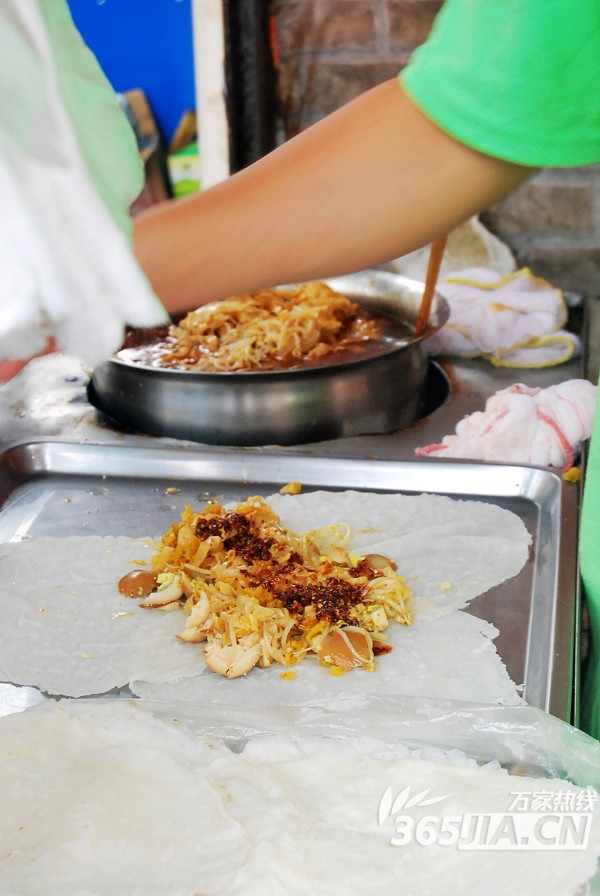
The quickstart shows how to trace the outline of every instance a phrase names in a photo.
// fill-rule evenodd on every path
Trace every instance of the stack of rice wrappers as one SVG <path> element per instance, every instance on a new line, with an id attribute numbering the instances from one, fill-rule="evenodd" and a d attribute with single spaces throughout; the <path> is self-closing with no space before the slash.
<path id="1" fill-rule="evenodd" d="M 473 268 L 447 277 L 439 283 L 438 291 L 450 304 L 449 322 L 427 342 L 430 354 L 471 358 L 482 357 L 496 366 L 515 368 L 539 368 L 563 363 L 580 352 L 579 337 L 563 329 L 567 319 L 567 308 L 562 292 L 525 269 L 500 277 L 490 268 Z M 416 455 L 496 461 L 509 461 L 561 468 L 565 471 L 571 468 L 583 442 L 591 436 L 598 388 L 586 379 L 572 379 L 547 388 L 531 387 L 519 382 L 492 395 L 482 411 L 475 412 L 459 422 L 454 433 L 444 436 L 441 442 L 416 448 Z"/>
<path id="2" fill-rule="evenodd" d="M 319 733 L 319 723 L 299 721 L 296 735 L 259 731 L 228 742 L 210 732 L 179 705 L 154 709 L 115 700 L 109 703 L 64 702 L 39 706 L 4 719 L 0 725 L 0 785 L 2 792 L 0 888 L 6 895 L 58 892 L 62 894 L 216 896 L 341 896 L 356 887 L 364 894 L 438 892 L 459 896 L 542 894 L 556 896 L 584 893 L 600 852 L 600 817 L 597 791 L 554 777 L 532 777 L 521 770 L 511 776 L 497 761 L 483 762 L 459 749 L 410 744 L 412 726 L 444 724 L 441 716 L 403 717 L 407 744 L 388 742 L 366 732 L 359 736 Z M 505 722 L 505 741 L 519 733 L 519 723 L 464 713 L 462 732 L 471 724 L 499 728 Z"/>

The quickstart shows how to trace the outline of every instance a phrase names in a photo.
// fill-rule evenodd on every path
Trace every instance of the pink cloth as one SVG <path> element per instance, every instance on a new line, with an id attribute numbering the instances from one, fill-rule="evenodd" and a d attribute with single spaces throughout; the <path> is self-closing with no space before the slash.
<path id="1" fill-rule="evenodd" d="M 517 384 L 496 393 L 488 399 L 484 411 L 472 413 L 457 424 L 455 434 L 445 436 L 441 443 L 416 448 L 416 455 L 525 463 L 568 469 L 572 466 L 582 441 L 591 437 L 597 387 L 587 380 L 574 379 L 543 389 Z"/>

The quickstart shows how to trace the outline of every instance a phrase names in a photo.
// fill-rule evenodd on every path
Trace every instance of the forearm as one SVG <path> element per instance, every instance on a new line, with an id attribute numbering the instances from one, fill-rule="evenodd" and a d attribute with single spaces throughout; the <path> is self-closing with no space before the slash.
<path id="1" fill-rule="evenodd" d="M 371 266 L 410 251 L 451 230 L 456 224 L 502 198 L 526 176 L 529 170 L 482 155 L 454 141 L 424 117 L 404 95 L 394 80 L 361 97 L 225 182 L 192 198 L 158 206 L 137 219 L 134 231 L 137 255 L 159 296 L 171 311 L 187 309 L 208 301 L 287 282 L 319 278 Z"/>

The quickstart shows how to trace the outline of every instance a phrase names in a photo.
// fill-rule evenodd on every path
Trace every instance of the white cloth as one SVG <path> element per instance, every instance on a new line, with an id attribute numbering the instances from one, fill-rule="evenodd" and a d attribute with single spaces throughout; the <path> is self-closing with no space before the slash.
<path id="1" fill-rule="evenodd" d="M 167 315 L 134 258 L 126 233 L 127 219 L 128 188 L 140 189 L 143 182 L 129 173 L 140 170 L 134 137 L 112 90 L 76 30 L 63 0 L 4 0 L 0 5 L 0 108 L 0 312 L 0 359 L 29 357 L 44 348 L 49 337 L 56 338 L 57 347 L 81 358 L 90 368 L 105 358 L 121 344 L 125 323 L 147 327 L 163 322 Z"/>
<path id="2" fill-rule="evenodd" d="M 515 259 L 509 247 L 488 230 L 481 222 L 477 216 L 473 216 L 452 230 L 448 234 L 439 273 L 440 278 L 452 276 L 455 272 L 478 267 L 485 267 L 493 269 L 499 278 L 512 273 L 518 268 Z M 425 281 L 431 247 L 429 245 L 397 258 L 382 266 L 387 269 L 412 279 Z"/>
<path id="3" fill-rule="evenodd" d="M 416 455 L 523 463 L 568 469 L 572 466 L 582 441 L 591 436 L 596 399 L 597 387 L 587 380 L 574 379 L 543 389 L 517 384 L 499 391 L 489 398 L 484 411 L 472 413 L 458 423 L 454 434 L 445 436 L 441 443 L 417 448 Z"/>
<path id="4" fill-rule="evenodd" d="M 446 325 L 427 341 L 427 350 L 431 355 L 442 354 L 470 357 L 483 356 L 496 366 L 527 368 L 549 366 L 567 361 L 580 352 L 580 342 L 577 336 L 562 329 L 567 319 L 567 308 L 562 292 L 546 281 L 533 275 L 527 267 L 505 277 L 500 277 L 496 271 L 484 267 L 464 270 L 440 281 L 436 290 L 450 305 L 450 316 Z"/>

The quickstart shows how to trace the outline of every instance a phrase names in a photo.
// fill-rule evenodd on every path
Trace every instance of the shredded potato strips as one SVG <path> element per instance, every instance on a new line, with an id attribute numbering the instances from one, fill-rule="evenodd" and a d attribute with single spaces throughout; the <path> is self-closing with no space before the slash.
<path id="1" fill-rule="evenodd" d="M 346 524 L 341 523 L 335 526 L 329 526 L 311 531 L 305 534 L 305 538 L 314 542 L 322 553 L 326 553 L 336 547 L 344 547 L 350 541 L 352 533 L 350 527 Z"/>
<path id="2" fill-rule="evenodd" d="M 285 528 L 271 506 L 259 497 L 251 497 L 231 511 L 211 502 L 199 513 L 186 506 L 179 522 L 175 522 L 163 536 L 150 563 L 157 580 L 179 584 L 182 592 L 179 603 L 186 613 L 185 627 L 178 636 L 183 642 L 202 645 L 208 667 L 230 679 L 246 673 L 256 665 L 265 667 L 275 662 L 287 667 L 312 654 L 331 669 L 361 667 L 369 671 L 375 667 L 375 655 L 389 651 L 383 632 L 391 620 L 406 626 L 412 622 L 412 593 L 403 578 L 395 573 L 395 563 L 379 555 L 358 556 L 345 550 L 353 535 L 348 525 L 342 523 L 299 534 Z M 323 658 L 321 652 L 332 643 L 329 636 L 337 632 L 342 655 Z M 157 606 L 150 600 L 145 606 Z"/>
<path id="3" fill-rule="evenodd" d="M 125 356 L 134 361 L 140 360 L 158 367 L 217 372 L 271 370 L 319 363 L 324 357 L 352 349 L 371 340 L 380 340 L 382 328 L 380 320 L 324 283 L 314 282 L 287 289 L 270 289 L 209 304 L 188 313 L 180 322 L 169 327 L 164 339 L 152 348 L 126 349 Z M 286 490 L 295 494 L 300 490 L 298 483 L 290 483 Z"/>

